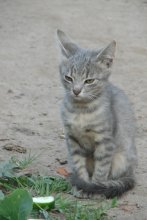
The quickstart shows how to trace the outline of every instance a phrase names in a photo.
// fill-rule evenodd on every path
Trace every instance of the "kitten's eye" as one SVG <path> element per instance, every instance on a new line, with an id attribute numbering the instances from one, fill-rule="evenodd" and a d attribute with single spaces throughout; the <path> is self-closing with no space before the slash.
<path id="1" fill-rule="evenodd" d="M 87 79 L 86 81 L 85 79 L 85 84 L 91 84 L 96 80 L 94 79 Z"/>
<path id="2" fill-rule="evenodd" d="M 66 75 L 65 74 L 65 79 L 69 82 L 73 82 L 73 79 L 70 77 Z"/>

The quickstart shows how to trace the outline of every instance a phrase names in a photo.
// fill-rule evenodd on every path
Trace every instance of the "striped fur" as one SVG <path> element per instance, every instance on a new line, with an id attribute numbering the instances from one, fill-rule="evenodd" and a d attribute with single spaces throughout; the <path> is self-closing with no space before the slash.
<path id="1" fill-rule="evenodd" d="M 134 171 L 137 161 L 136 150 L 134 142 L 135 131 L 134 118 L 130 104 L 124 92 L 119 89 L 110 83 L 108 79 L 110 74 L 115 51 L 115 41 L 111 42 L 105 49 L 95 50 L 82 49 L 66 37 L 66 36 L 62 31 L 58 31 L 57 34 L 62 55 L 62 59 L 60 65 L 60 71 L 61 81 L 65 90 L 65 95 L 62 107 L 62 117 L 64 125 L 69 156 L 73 174 L 71 181 L 74 186 L 83 193 L 95 195 L 99 194 L 108 197 L 118 196 L 130 189 L 134 187 L 135 183 L 134 176 Z"/>

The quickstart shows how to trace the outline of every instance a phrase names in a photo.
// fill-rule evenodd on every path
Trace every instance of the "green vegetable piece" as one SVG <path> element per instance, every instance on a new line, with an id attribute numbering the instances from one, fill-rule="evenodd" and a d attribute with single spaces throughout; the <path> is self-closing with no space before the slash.
<path id="1" fill-rule="evenodd" d="M 33 200 L 33 207 L 38 209 L 42 209 L 49 210 L 53 208 L 54 208 L 55 204 L 55 201 L 53 196 L 48 196 L 44 197 L 34 197 Z"/>
<path id="2" fill-rule="evenodd" d="M 4 199 L 0 201 L 0 220 L 27 220 L 28 217 L 32 209 L 32 199 L 30 195 L 26 190 L 21 189 L 17 189 L 11 193 L 11 194 L 7 196 L 6 195 Z"/>

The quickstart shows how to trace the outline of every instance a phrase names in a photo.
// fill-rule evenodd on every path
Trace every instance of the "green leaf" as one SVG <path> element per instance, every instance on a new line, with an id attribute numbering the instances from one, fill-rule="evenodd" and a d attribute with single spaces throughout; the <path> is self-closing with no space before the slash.
<path id="1" fill-rule="evenodd" d="M 3 218 L 5 217 L 0 216 L 0 220 L 8 220 L 8 218 Z"/>
<path id="2" fill-rule="evenodd" d="M 9 195 L 5 197 L 1 202 L 0 200 L 0 219 L 3 220 L 7 219 L 10 220 L 27 220 L 27 218 L 29 215 L 32 209 L 32 199 L 29 193 L 25 190 L 21 189 L 17 189 Z"/>

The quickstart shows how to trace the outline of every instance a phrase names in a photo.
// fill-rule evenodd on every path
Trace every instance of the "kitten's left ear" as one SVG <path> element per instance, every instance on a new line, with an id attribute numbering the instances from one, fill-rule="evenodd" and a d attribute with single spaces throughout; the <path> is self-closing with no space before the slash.
<path id="1" fill-rule="evenodd" d="M 116 42 L 114 41 L 112 41 L 108 46 L 100 51 L 100 52 L 97 56 L 96 61 L 99 62 L 103 63 L 107 68 L 111 67 L 111 66 L 113 62 L 113 60 L 115 56 Z"/>

